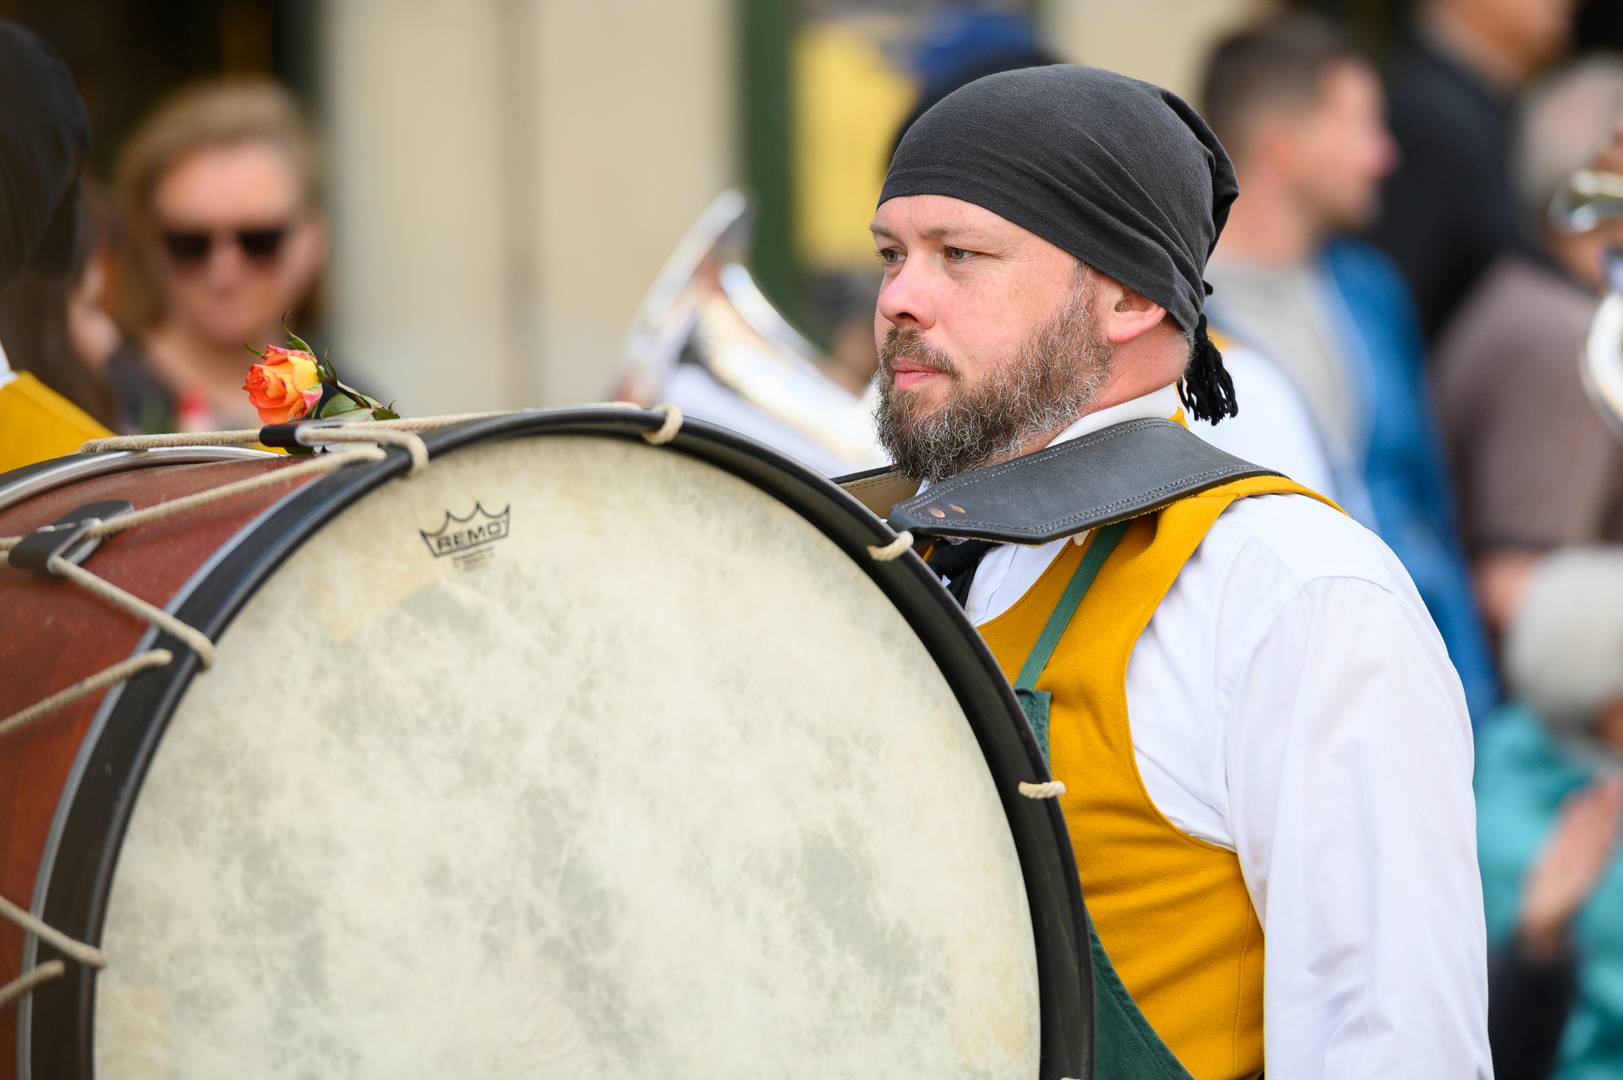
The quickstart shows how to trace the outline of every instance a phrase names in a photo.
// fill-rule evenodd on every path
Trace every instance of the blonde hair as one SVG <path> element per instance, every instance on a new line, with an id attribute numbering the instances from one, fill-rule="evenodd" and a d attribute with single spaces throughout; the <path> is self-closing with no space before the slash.
<path id="1" fill-rule="evenodd" d="M 1504 670 L 1512 696 L 1533 708 L 1552 733 L 1565 738 L 1583 740 L 1592 734 L 1601 707 L 1623 695 L 1623 546 L 1574 546 L 1555 551 L 1540 560 L 1506 636 Z"/>
<path id="2" fill-rule="evenodd" d="M 315 135 L 293 96 L 282 85 L 267 79 L 215 79 L 187 85 L 163 99 L 124 146 L 115 169 L 115 197 L 125 232 L 115 313 L 128 330 L 139 331 L 151 327 L 162 314 L 161 301 L 145 260 L 144 241 L 153 228 L 153 195 L 162 178 L 183 159 L 198 150 L 247 143 L 266 143 L 283 152 L 292 167 L 306 205 L 319 206 L 321 198 L 321 163 Z"/>

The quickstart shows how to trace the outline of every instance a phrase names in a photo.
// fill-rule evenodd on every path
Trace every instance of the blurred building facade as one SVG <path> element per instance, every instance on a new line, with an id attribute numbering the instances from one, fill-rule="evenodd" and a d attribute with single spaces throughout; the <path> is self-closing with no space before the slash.
<path id="1" fill-rule="evenodd" d="M 613 378 L 626 325 L 664 259 L 709 199 L 731 183 L 759 189 L 756 140 L 787 156 L 788 189 L 762 192 L 757 228 L 764 246 L 787 236 L 792 252 L 761 251 L 761 261 L 789 262 L 800 277 L 786 288 L 767 271 L 762 283 L 791 316 L 805 320 L 804 287 L 820 273 L 868 270 L 874 262 L 866 230 L 894 136 L 916 93 L 906 47 L 941 4 L 806 4 L 795 11 L 783 87 L 789 115 L 774 118 L 748 97 L 773 93 L 750 80 L 751 50 L 770 50 L 773 15 L 753 0 L 325 0 L 320 18 L 321 97 L 330 143 L 335 239 L 331 338 L 357 359 L 359 372 L 415 412 L 596 400 Z M 1216 34 L 1263 9 L 1267 0 L 1051 0 L 1028 12 L 1057 53 L 1189 90 L 1202 51 Z"/>
<path id="2" fill-rule="evenodd" d="M 734 179 L 732 10 L 721 0 L 326 0 L 320 18 L 323 111 L 328 134 L 335 235 L 331 339 L 357 360 L 357 372 L 415 414 L 600 400 L 619 361 L 621 341 L 638 303 L 677 241 L 707 203 Z"/>
<path id="3" fill-rule="evenodd" d="M 976 5 L 928 0 L 0 0 L 0 14 L 32 25 L 61 48 L 79 77 L 98 129 L 94 165 L 104 173 L 123 136 L 163 90 L 187 78 L 216 72 L 275 73 L 305 98 L 326 135 L 334 250 L 324 326 L 311 328 L 356 377 L 415 414 L 601 399 L 613 379 L 629 319 L 678 239 L 717 192 L 738 185 L 757 195 L 755 270 L 764 290 L 791 317 L 828 345 L 841 318 L 866 304 L 873 264 L 865 231 L 896 131 L 919 88 L 918 47 L 935 20 L 973 6 L 1027 21 L 1046 50 L 1061 59 L 1108 67 L 1190 93 L 1202 55 L 1216 35 L 1275 6 L 1280 0 L 984 0 Z M 1377 46 L 1404 18 L 1401 0 L 1295 0 L 1346 19 Z M 843 316 L 818 311 L 829 294 Z"/>

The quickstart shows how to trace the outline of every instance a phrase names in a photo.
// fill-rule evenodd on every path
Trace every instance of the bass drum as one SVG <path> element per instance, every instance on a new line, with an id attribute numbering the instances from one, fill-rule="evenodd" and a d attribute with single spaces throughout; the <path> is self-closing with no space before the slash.
<path id="1" fill-rule="evenodd" d="M 695 1077 L 1086 1077 L 1092 1074 L 1092 983 L 1085 912 L 1057 799 L 1027 798 L 1018 786 L 1049 779 L 1017 701 L 980 638 L 919 558 L 875 559 L 890 530 L 835 485 L 744 438 L 690 420 L 662 447 L 643 439 L 667 419 L 657 411 L 593 408 L 506 415 L 429 435 L 430 466 L 410 480 L 405 451 L 112 535 L 83 565 L 210 635 L 218 656 L 205 672 L 187 646 L 68 581 L 0 564 L 0 717 L 134 652 L 167 647 L 175 659 L 0 741 L 0 888 L 51 927 L 105 950 L 104 970 L 75 964 L 10 1007 L 20 1077 Z M 0 535 L 23 534 L 96 500 L 127 499 L 138 507 L 288 464 L 241 451 L 82 455 L 0 479 Z M 3 979 L 64 955 L 6 924 Z"/>

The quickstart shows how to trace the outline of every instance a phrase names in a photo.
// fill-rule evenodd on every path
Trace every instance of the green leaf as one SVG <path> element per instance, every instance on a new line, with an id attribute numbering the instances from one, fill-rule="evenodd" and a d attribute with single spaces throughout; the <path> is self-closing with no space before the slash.
<path id="1" fill-rule="evenodd" d="M 254 356 L 258 359 L 263 359 L 263 352 L 259 350 L 256 350 L 251 346 L 244 342 L 244 347 Z"/>
<path id="2" fill-rule="evenodd" d="M 325 419 L 346 416 L 361 412 L 364 408 L 341 396 L 334 396 L 322 407 L 318 418 Z"/>
<path id="3" fill-rule="evenodd" d="M 286 322 L 287 316 L 292 312 L 288 312 L 283 315 L 282 323 L 283 329 L 289 336 L 289 345 L 314 355 L 314 350 L 310 345 L 291 331 Z"/>
<path id="4" fill-rule="evenodd" d="M 335 379 L 333 385 L 342 393 L 346 395 L 360 407 L 371 407 L 380 404 L 377 400 Z"/>
<path id="5" fill-rule="evenodd" d="M 381 405 L 371 411 L 373 420 L 391 420 L 400 418 L 398 413 L 387 407 Z"/>

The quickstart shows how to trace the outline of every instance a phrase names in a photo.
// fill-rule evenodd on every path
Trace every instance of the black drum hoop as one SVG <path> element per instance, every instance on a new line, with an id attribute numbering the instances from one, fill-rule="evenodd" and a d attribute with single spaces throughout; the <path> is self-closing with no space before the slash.
<path id="1" fill-rule="evenodd" d="M 935 661 L 967 716 L 997 788 L 1021 863 L 1037 954 L 1041 1035 L 1040 1080 L 1092 1080 L 1095 1018 L 1089 923 L 1068 832 L 1057 799 L 1031 799 L 1018 794 L 1018 783 L 1046 783 L 1051 777 L 1024 712 L 986 644 L 939 580 L 914 552 L 884 563 L 869 556 L 868 546 L 889 544 L 894 534 L 879 518 L 827 478 L 731 430 L 687 418 L 665 450 L 687 454 L 740 478 L 796 511 L 853 559 L 894 604 Z M 198 657 L 183 642 L 154 631 L 141 646 L 171 649 L 177 660 L 141 674 L 113 691 L 84 744 L 62 797 L 35 893 L 43 920 L 78 940 L 99 944 L 119 849 L 146 772 L 170 718 L 198 669 Z M 235 537 L 181 592 L 174 614 L 216 640 L 256 591 L 295 550 L 351 504 L 382 484 L 408 472 L 409 454 L 393 447 L 381 461 L 343 466 L 289 494 Z M 24 1080 L 92 1080 L 95 974 L 69 961 L 66 975 L 37 988 L 19 1016 L 19 1076 Z M 667 422 L 664 412 L 614 407 L 586 407 L 519 413 L 471 422 L 424 436 L 432 459 L 467 446 L 498 440 L 543 435 L 589 435 L 638 441 Z M 59 956 L 49 944 L 37 942 L 36 964 Z"/>

